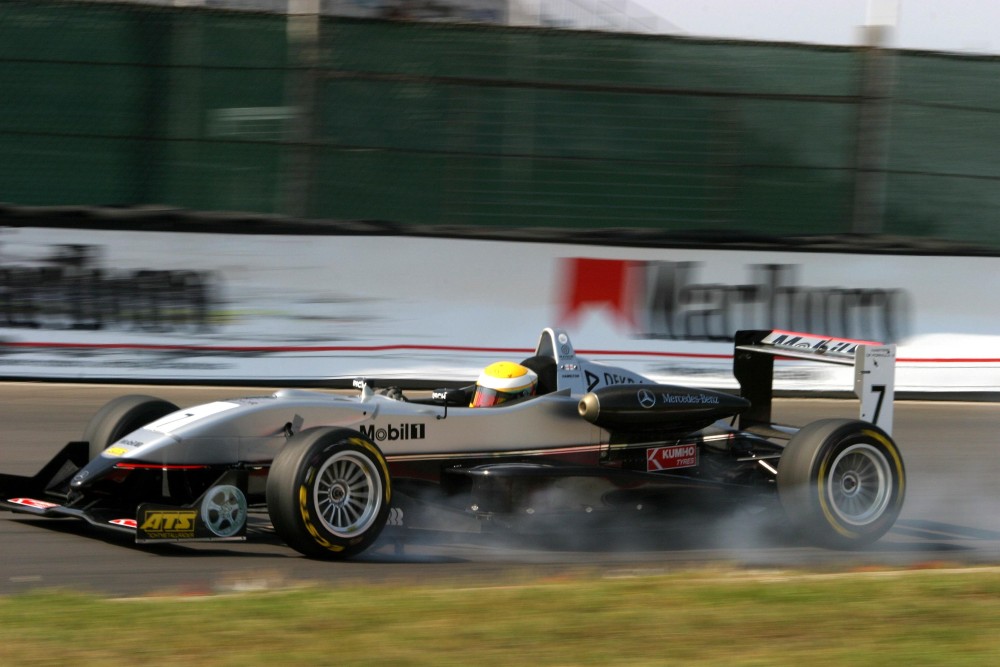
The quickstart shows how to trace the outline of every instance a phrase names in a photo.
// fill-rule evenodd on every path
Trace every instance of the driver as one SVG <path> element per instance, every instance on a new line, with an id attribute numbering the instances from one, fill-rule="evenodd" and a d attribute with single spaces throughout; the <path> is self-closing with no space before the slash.
<path id="1" fill-rule="evenodd" d="M 501 404 L 514 399 L 535 395 L 538 377 L 535 372 L 520 364 L 507 361 L 499 361 L 488 366 L 483 370 L 478 379 L 475 393 L 469 407 L 489 407 Z"/>

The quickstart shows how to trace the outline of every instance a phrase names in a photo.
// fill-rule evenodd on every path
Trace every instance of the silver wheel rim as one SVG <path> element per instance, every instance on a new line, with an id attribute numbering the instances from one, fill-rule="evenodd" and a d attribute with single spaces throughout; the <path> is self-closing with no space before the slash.
<path id="1" fill-rule="evenodd" d="M 859 526 L 869 524 L 882 516 L 890 502 L 893 483 L 889 461 L 878 449 L 869 444 L 854 444 L 844 449 L 832 463 L 827 480 L 827 499 L 839 519 L 848 524 Z"/>
<path id="2" fill-rule="evenodd" d="M 247 516 L 247 504 L 246 497 L 238 487 L 230 485 L 220 485 L 211 488 L 205 495 L 201 507 L 202 520 L 212 533 L 219 537 L 230 537 L 239 533 L 245 524 Z"/>
<path id="3" fill-rule="evenodd" d="M 313 488 L 313 495 L 318 517 L 326 529 L 338 537 L 349 538 L 363 533 L 375 522 L 382 503 L 381 481 L 374 463 L 364 455 L 353 451 L 341 451 L 328 458 L 317 472 Z"/>

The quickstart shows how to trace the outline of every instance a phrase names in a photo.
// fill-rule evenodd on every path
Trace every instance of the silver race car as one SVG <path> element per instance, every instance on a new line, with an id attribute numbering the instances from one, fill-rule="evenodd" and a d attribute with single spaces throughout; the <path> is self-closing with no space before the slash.
<path id="1" fill-rule="evenodd" d="M 436 509 L 476 525 L 519 525 L 531 520 L 594 512 L 667 512 L 676 507 L 733 507 L 765 500 L 787 523 L 822 546 L 851 549 L 877 540 L 892 526 L 904 502 L 905 466 L 891 434 L 895 347 L 777 331 L 740 331 L 735 337 L 734 370 L 741 394 L 655 383 L 631 371 L 578 357 L 566 331 L 549 327 L 542 332 L 534 356 L 520 362 L 538 376 L 536 394 L 490 407 L 470 407 L 474 385 L 405 395 L 399 390 L 356 379 L 354 395 L 294 389 L 182 408 L 152 397 L 127 395 L 108 403 L 90 420 L 80 441 L 70 443 L 34 477 L 0 475 L 0 508 L 49 517 L 74 517 L 101 527 L 133 534 L 137 543 L 248 539 L 248 518 L 262 518 L 287 545 L 312 558 L 349 559 L 371 546 L 387 524 L 419 530 Z M 853 366 L 861 419 L 825 419 L 797 428 L 771 423 L 774 359 L 781 356 Z"/>

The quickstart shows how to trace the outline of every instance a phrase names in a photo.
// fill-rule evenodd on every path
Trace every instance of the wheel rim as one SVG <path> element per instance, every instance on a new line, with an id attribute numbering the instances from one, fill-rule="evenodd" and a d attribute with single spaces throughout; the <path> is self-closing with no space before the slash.
<path id="1" fill-rule="evenodd" d="M 828 477 L 827 494 L 831 506 L 838 517 L 846 523 L 859 526 L 868 524 L 878 519 L 888 507 L 892 493 L 892 477 L 889 461 L 878 449 L 869 444 L 854 444 L 843 450 L 832 463 Z"/>
<path id="2" fill-rule="evenodd" d="M 351 537 L 365 532 L 375 521 L 381 506 L 381 483 L 375 464 L 364 455 L 351 451 L 342 451 L 327 459 L 317 473 L 313 488 L 313 492 L 318 517 L 327 530 L 340 537 Z"/>
<path id="3" fill-rule="evenodd" d="M 247 516 L 247 502 L 245 496 L 238 487 L 230 485 L 221 485 L 212 488 L 205 494 L 201 509 L 202 519 L 212 533 L 220 537 L 230 537 L 239 533 L 245 524 Z"/>

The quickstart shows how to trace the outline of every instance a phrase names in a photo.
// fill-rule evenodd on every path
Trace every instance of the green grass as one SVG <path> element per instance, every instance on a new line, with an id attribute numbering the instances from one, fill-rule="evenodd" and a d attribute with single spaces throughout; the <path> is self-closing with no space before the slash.
<path id="1" fill-rule="evenodd" d="M 1000 572 L 993 570 L 946 571 L 920 570 L 839 575 L 751 574 L 735 571 L 692 571 L 665 576 L 605 579 L 583 574 L 556 580 L 509 581 L 478 587 L 438 585 L 376 585 L 331 587 L 221 596 L 114 600 L 76 593 L 47 591 L 0 598 L 0 665 L 139 665 L 144 666 L 351 665 L 651 665 L 690 664 L 749 665 L 1000 665 Z"/>

